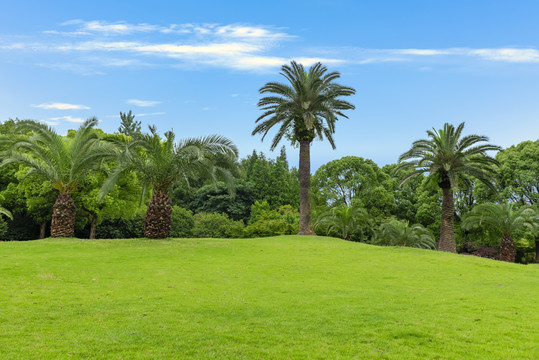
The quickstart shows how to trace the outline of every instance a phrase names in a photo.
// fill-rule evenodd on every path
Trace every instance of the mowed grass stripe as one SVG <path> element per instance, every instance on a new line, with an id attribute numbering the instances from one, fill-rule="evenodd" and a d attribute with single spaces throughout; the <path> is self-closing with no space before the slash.
<path id="1" fill-rule="evenodd" d="M 537 329 L 539 306 L 539 268 L 458 255 L 408 248 L 379 247 L 322 237 L 284 236 L 260 239 L 85 240 L 65 239 L 0 243 L 0 358 L 13 359 L 96 358 L 211 358 L 234 359 L 272 358 L 295 359 L 337 358 L 434 359 L 538 359 Z"/>

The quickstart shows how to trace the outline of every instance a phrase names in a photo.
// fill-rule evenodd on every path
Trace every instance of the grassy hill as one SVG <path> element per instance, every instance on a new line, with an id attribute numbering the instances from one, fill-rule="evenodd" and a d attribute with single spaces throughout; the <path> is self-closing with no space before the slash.
<path id="1" fill-rule="evenodd" d="M 407 248 L 378 247 L 323 237 L 284 236 L 260 239 L 95 240 L 51 239 L 37 241 L 0 243 L 0 359 L 110 358 L 131 359 L 157 358 L 290 359 L 361 358 L 402 359 L 539 359 L 538 333 L 539 315 L 539 267 L 504 263 L 473 257 Z"/>

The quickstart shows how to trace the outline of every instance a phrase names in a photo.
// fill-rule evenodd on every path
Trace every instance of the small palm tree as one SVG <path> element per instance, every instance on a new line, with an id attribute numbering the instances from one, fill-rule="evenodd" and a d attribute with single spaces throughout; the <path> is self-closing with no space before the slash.
<path id="1" fill-rule="evenodd" d="M 436 249 L 435 239 L 431 232 L 420 224 L 415 224 L 410 226 L 408 221 L 391 220 L 387 223 L 380 225 L 379 231 L 376 234 L 374 241 L 375 244 L 393 246 L 404 246 L 428 249 Z"/>
<path id="2" fill-rule="evenodd" d="M 399 157 L 399 165 L 396 172 L 411 170 L 403 179 L 401 184 L 411 178 L 420 174 L 426 173 L 437 182 L 443 193 L 442 202 L 441 229 L 440 239 L 438 245 L 439 250 L 456 253 L 456 246 L 454 238 L 454 207 L 453 190 L 457 189 L 459 182 L 467 183 L 474 177 L 492 188 L 492 182 L 496 173 L 493 166 L 497 164 L 496 160 L 488 155 L 488 151 L 501 150 L 498 146 L 487 144 L 477 145 L 481 142 L 488 141 L 488 137 L 476 135 L 461 136 L 465 123 L 461 123 L 457 128 L 447 122 L 441 130 L 426 131 L 430 139 L 426 139 L 415 141 L 410 149 Z"/>
<path id="3" fill-rule="evenodd" d="M 76 212 L 75 204 L 71 196 L 72 192 L 77 190 L 77 185 L 89 172 L 98 168 L 104 159 L 115 157 L 115 149 L 109 144 L 102 141 L 99 134 L 94 128 L 98 121 L 95 117 L 84 122 L 72 137 L 64 137 L 59 135 L 51 128 L 44 124 L 34 121 L 21 121 L 15 128 L 16 132 L 27 131 L 32 133 L 30 137 L 21 135 L 2 139 L 3 143 L 9 143 L 10 148 L 6 153 L 0 167 L 13 163 L 21 164 L 29 168 L 28 174 L 34 174 L 43 179 L 51 182 L 53 188 L 59 192 L 58 198 L 53 206 L 53 212 L 51 226 L 51 237 L 72 237 L 74 233 L 74 228 Z"/>
<path id="4" fill-rule="evenodd" d="M 136 172 L 143 185 L 142 199 L 148 189 L 152 189 L 153 193 L 145 215 L 144 233 L 147 238 L 167 238 L 170 232 L 172 207 L 171 207 L 169 193 L 174 185 L 183 181 L 186 185 L 195 175 L 207 177 L 215 181 L 220 178 L 230 181 L 237 165 L 238 150 L 232 142 L 225 137 L 214 135 L 201 138 L 191 138 L 175 143 L 175 136 L 172 131 L 166 132 L 163 139 L 158 135 L 155 127 L 149 127 L 151 134 L 142 134 L 135 136 L 135 141 L 127 144 L 119 159 L 119 166 L 113 171 L 105 182 L 100 194 L 101 199 L 112 189 L 123 172 L 130 171 Z"/>
<path id="5" fill-rule="evenodd" d="M 284 136 L 288 138 L 294 143 L 299 143 L 300 152 L 299 157 L 300 211 L 300 227 L 299 234 L 304 235 L 314 234 L 312 227 L 312 215 L 310 191 L 310 146 L 315 137 L 322 140 L 325 136 L 335 149 L 333 137 L 335 130 L 335 124 L 339 117 L 347 118 L 342 111 L 356 108 L 341 97 L 355 95 L 355 89 L 334 83 L 341 75 L 337 72 L 327 72 L 327 68 L 320 63 L 314 64 L 307 72 L 303 66 L 292 61 L 290 65 L 283 65 L 281 74 L 287 80 L 289 84 L 274 82 L 267 83 L 258 91 L 262 94 L 271 93 L 271 95 L 261 98 L 257 105 L 265 112 L 255 121 L 258 123 L 251 135 L 262 134 L 262 140 L 274 126 L 278 126 L 277 133 L 273 139 L 271 146 L 271 150 L 275 149 Z"/>
<path id="6" fill-rule="evenodd" d="M 533 208 L 526 206 L 517 209 L 513 203 L 496 204 L 494 203 L 484 203 L 474 207 L 474 209 L 465 216 L 462 223 L 462 227 L 467 230 L 474 228 L 481 228 L 501 234 L 500 247 L 500 260 L 511 262 L 515 262 L 516 250 L 512 235 L 527 228 L 531 229 L 533 232 L 537 232 L 539 225 L 539 218 L 536 212 Z"/>
<path id="7" fill-rule="evenodd" d="M 352 233 L 369 224 L 369 216 L 366 210 L 356 205 L 350 205 L 342 204 L 321 214 L 315 224 L 315 229 L 325 228 L 327 236 L 328 235 L 333 232 L 337 232 L 342 239 L 350 240 Z"/>

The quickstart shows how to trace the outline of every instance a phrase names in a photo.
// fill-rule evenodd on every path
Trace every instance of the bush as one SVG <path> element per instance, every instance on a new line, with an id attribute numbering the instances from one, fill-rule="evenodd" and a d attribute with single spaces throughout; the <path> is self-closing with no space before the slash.
<path id="1" fill-rule="evenodd" d="M 1 217 L 0 218 L 0 240 L 5 240 L 4 236 L 7 234 L 8 226 L 5 220 Z"/>
<path id="2" fill-rule="evenodd" d="M 170 237 L 188 238 L 193 236 L 192 232 L 194 225 L 194 217 L 192 211 L 182 208 L 178 206 L 172 206 L 172 221 L 171 226 Z"/>
<path id="3" fill-rule="evenodd" d="M 481 257 L 495 260 L 499 260 L 500 255 L 500 251 L 498 247 L 488 247 L 481 245 L 480 245 L 477 250 L 472 253 L 473 255 Z"/>
<path id="4" fill-rule="evenodd" d="M 294 234 L 298 233 L 299 229 L 299 225 L 295 224 L 289 224 L 286 220 L 282 219 L 275 219 L 271 220 L 260 220 L 256 222 L 245 227 L 245 237 L 251 238 L 254 237 L 263 237 L 279 235 L 287 235 Z"/>
<path id="5" fill-rule="evenodd" d="M 522 238 L 518 240 L 515 240 L 516 250 L 517 251 L 516 256 L 516 262 L 526 264 L 535 262 L 535 258 L 536 254 L 535 249 L 535 239 L 530 240 L 526 238 Z"/>
<path id="6" fill-rule="evenodd" d="M 251 215 L 249 224 L 244 231 L 245 237 L 265 237 L 270 236 L 296 234 L 299 230 L 299 212 L 290 205 L 285 205 L 281 206 L 276 210 L 271 210 L 269 205 L 266 200 L 262 202 L 256 201 L 251 207 Z"/>
<path id="7" fill-rule="evenodd" d="M 192 230 L 193 236 L 199 238 L 239 238 L 243 237 L 243 233 L 244 225 L 242 221 L 235 221 L 229 218 L 226 214 L 218 213 L 198 213 L 194 215 L 194 226 Z"/>
<path id="8" fill-rule="evenodd" d="M 427 249 L 435 249 L 436 247 L 435 239 L 430 231 L 420 224 L 416 224 L 410 225 L 408 221 L 400 221 L 395 219 L 381 225 L 380 226 L 373 241 L 373 243 L 377 245 L 396 246 L 405 246 L 422 248 Z"/>
<path id="9" fill-rule="evenodd" d="M 144 214 L 139 214 L 131 219 L 125 219 L 121 218 L 112 220 L 105 220 L 96 227 L 96 239 L 112 239 L 135 238 L 140 238 L 144 236 L 143 232 L 144 224 Z"/>

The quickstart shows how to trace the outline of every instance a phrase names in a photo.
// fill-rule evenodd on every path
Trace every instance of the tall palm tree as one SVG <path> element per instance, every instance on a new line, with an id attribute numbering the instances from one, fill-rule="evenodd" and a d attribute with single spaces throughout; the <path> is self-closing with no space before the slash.
<path id="1" fill-rule="evenodd" d="M 101 163 L 105 158 L 114 156 L 115 151 L 109 144 L 102 141 L 100 135 L 93 129 L 98 122 L 97 118 L 90 118 L 83 123 L 73 136 L 69 137 L 60 136 L 51 128 L 44 124 L 29 120 L 20 122 L 15 129 L 18 133 L 22 131 L 32 132 L 30 136 L 20 135 L 2 139 L 3 143 L 10 142 L 10 148 L 6 153 L 0 167 L 13 163 L 21 164 L 29 168 L 28 174 L 34 174 L 43 179 L 51 182 L 53 189 L 58 190 L 59 194 L 54 205 L 51 226 L 51 237 L 72 237 L 74 233 L 74 228 L 76 209 L 71 193 L 76 190 L 79 183 L 89 172 L 99 167 Z"/>
<path id="2" fill-rule="evenodd" d="M 429 249 L 435 249 L 435 241 L 431 232 L 420 224 L 409 225 L 408 221 L 392 220 L 381 225 L 379 230 L 376 234 L 374 242 L 376 244 L 392 246 L 402 246 L 415 247 Z"/>
<path id="3" fill-rule="evenodd" d="M 456 246 L 454 238 L 454 207 L 453 190 L 457 190 L 459 182 L 468 183 L 471 178 L 476 178 L 491 188 L 495 173 L 493 166 L 497 164 L 496 160 L 486 153 L 502 149 L 494 145 L 477 143 L 489 141 L 487 137 L 476 135 L 461 136 L 465 123 L 461 123 L 456 129 L 452 124 L 445 123 L 443 129 L 427 131 L 429 138 L 415 141 L 410 149 L 399 157 L 399 165 L 396 171 L 413 170 L 404 177 L 401 184 L 419 174 L 426 173 L 437 182 L 443 193 L 442 202 L 441 229 L 440 239 L 438 245 L 438 250 L 456 253 Z"/>
<path id="4" fill-rule="evenodd" d="M 300 227 L 299 234 L 304 235 L 314 234 L 312 227 L 312 215 L 310 193 L 310 145 L 315 138 L 322 139 L 326 137 L 334 149 L 335 147 L 333 136 L 335 129 L 335 124 L 339 117 L 347 118 L 342 111 L 356 108 L 352 104 L 340 98 L 356 94 L 353 88 L 340 85 L 334 82 L 341 76 L 338 72 L 327 72 L 327 68 L 318 62 L 306 71 L 303 66 L 292 61 L 290 65 L 284 65 L 281 69 L 281 74 L 290 83 L 268 82 L 258 91 L 262 94 L 272 93 L 259 100 L 258 105 L 264 112 L 256 121 L 258 123 L 251 135 L 262 134 L 262 140 L 266 136 L 270 129 L 277 125 L 279 127 L 271 145 L 271 150 L 275 149 L 284 135 L 294 143 L 299 143 L 300 152 L 299 157 L 300 207 Z"/>
<path id="5" fill-rule="evenodd" d="M 337 232 L 341 239 L 350 240 L 352 233 L 368 225 L 369 221 L 369 216 L 366 210 L 356 205 L 350 205 L 342 204 L 321 214 L 318 218 L 315 224 L 315 230 L 324 227 L 326 230 L 328 235 L 332 232 Z"/>
<path id="6" fill-rule="evenodd" d="M 463 229 L 482 228 L 501 234 L 500 247 L 500 260 L 511 262 L 515 262 L 516 250 L 512 235 L 527 228 L 536 233 L 539 228 L 539 218 L 536 212 L 533 208 L 526 206 L 516 209 L 513 203 L 496 204 L 494 203 L 484 203 L 477 206 L 464 217 L 462 224 Z"/>
<path id="7" fill-rule="evenodd" d="M 167 238 L 170 232 L 172 207 L 171 207 L 169 193 L 174 185 L 182 181 L 188 184 L 189 179 L 196 175 L 207 177 L 215 181 L 220 178 L 230 181 L 237 165 L 238 150 L 230 140 L 224 137 L 215 135 L 199 138 L 184 139 L 178 143 L 175 142 L 175 136 L 172 131 L 166 132 L 163 139 L 158 135 L 155 127 L 149 127 L 150 133 L 135 136 L 135 141 L 127 144 L 119 160 L 119 166 L 113 171 L 105 182 L 100 194 L 101 199 L 112 189 L 123 172 L 130 171 L 136 172 L 143 185 L 143 199 L 148 189 L 152 189 L 153 193 L 145 215 L 144 232 L 147 238 Z"/>

